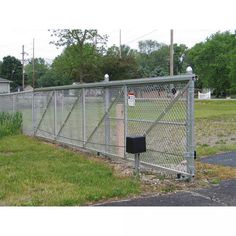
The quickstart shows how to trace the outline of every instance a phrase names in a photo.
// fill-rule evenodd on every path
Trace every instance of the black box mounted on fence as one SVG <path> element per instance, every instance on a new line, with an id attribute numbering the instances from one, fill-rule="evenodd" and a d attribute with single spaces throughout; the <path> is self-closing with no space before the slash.
<path id="1" fill-rule="evenodd" d="M 136 154 L 146 152 L 146 141 L 145 136 L 138 136 L 134 137 L 126 137 L 126 152 L 129 153 Z"/>

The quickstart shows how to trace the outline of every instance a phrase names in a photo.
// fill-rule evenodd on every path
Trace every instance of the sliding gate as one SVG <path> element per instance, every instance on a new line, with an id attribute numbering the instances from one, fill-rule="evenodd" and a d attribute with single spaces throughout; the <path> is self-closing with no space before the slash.
<path id="1" fill-rule="evenodd" d="M 32 134 L 41 137 L 62 143 L 91 150 L 109 156 L 133 160 L 133 155 L 126 153 L 125 148 L 125 141 L 127 136 L 146 136 L 147 152 L 140 155 L 141 163 L 148 166 L 189 176 L 194 175 L 194 92 L 194 75 L 177 76 L 141 79 L 135 80 L 104 82 L 71 86 L 66 86 L 36 89 L 32 94 L 31 102 L 31 106 L 32 130 Z M 0 108 L 7 105 L 0 102 Z M 1 101 L 7 95 L 1 95 Z M 16 94 L 14 100 L 18 100 Z"/>

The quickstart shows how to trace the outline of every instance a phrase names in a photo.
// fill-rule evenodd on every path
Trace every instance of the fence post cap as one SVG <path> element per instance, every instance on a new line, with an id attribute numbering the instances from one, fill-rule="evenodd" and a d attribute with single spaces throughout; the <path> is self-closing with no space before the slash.
<path id="1" fill-rule="evenodd" d="M 191 68 L 189 65 L 186 69 L 186 73 L 188 74 L 192 74 L 193 72 L 192 66 Z"/>
<path id="2" fill-rule="evenodd" d="M 109 75 L 107 74 L 104 75 L 104 80 L 105 82 L 109 82 Z"/>

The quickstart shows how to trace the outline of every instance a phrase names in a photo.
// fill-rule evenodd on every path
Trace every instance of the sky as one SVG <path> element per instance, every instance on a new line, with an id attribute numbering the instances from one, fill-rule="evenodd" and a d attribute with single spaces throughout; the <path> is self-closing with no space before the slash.
<path id="1" fill-rule="evenodd" d="M 13 0 L 9 0 L 1 3 L 0 25 L 1 26 L 0 43 L 0 61 L 4 56 L 11 55 L 21 60 L 22 44 L 27 52 L 26 59 L 32 58 L 33 46 L 33 37 L 35 40 L 35 57 L 41 57 L 51 61 L 62 52 L 62 48 L 58 49 L 53 45 L 49 44 L 51 38 L 48 29 L 71 28 L 97 28 L 101 34 L 106 34 L 109 36 L 108 47 L 114 44 L 119 45 L 119 31 L 121 28 L 121 42 L 128 45 L 132 48 L 138 48 L 138 41 L 148 39 L 156 40 L 163 43 L 170 44 L 170 29 L 174 29 L 174 43 L 182 43 L 190 47 L 199 42 L 203 41 L 212 34 L 219 31 L 231 30 L 233 33 L 236 28 L 236 15 L 234 11 L 234 2 L 230 0 L 219 1 L 197 0 L 199 1 L 183 0 L 174 1 L 168 0 L 163 1 L 155 0 L 136 1 L 122 0 L 102 0 L 96 1 L 92 0 L 88 1 L 72 0 L 63 1 L 61 0 L 54 1 L 48 0 L 35 1 L 23 0 L 19 1 Z"/>

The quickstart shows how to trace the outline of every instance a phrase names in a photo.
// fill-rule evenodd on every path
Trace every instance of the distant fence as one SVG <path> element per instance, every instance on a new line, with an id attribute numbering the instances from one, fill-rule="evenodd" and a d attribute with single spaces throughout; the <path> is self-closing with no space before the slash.
<path id="1" fill-rule="evenodd" d="M 0 95 L 0 111 L 21 111 L 23 116 L 23 132 L 29 135 L 33 135 L 66 144 L 87 149 L 104 154 L 104 155 L 133 160 L 133 155 L 126 153 L 125 142 L 127 136 L 146 136 L 147 148 L 147 152 L 141 154 L 141 164 L 160 169 L 189 176 L 194 176 L 194 75 L 177 76 L 120 81 L 105 82 L 77 85 L 35 89 L 34 92 L 28 92 L 16 93 L 5 95 Z"/>
<path id="2" fill-rule="evenodd" d="M 210 91 L 206 93 L 202 93 L 198 92 L 198 99 L 211 99 L 211 92 Z"/>

